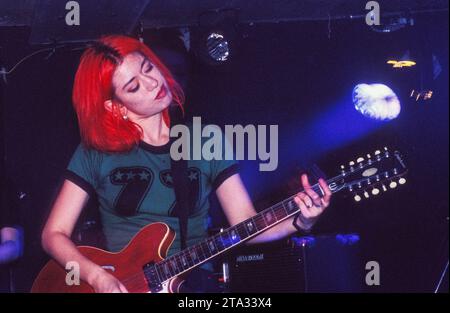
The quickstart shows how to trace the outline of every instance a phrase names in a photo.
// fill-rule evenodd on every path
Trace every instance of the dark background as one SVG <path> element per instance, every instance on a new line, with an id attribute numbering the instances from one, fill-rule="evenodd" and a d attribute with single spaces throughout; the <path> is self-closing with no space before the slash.
<path id="1" fill-rule="evenodd" d="M 186 84 L 187 116 L 201 116 L 204 124 L 279 124 L 279 166 L 276 172 L 259 172 L 257 161 L 242 161 L 242 178 L 258 207 L 276 201 L 299 172 L 315 161 L 328 176 L 337 175 L 340 165 L 385 146 L 401 150 L 409 167 L 408 184 L 374 199 L 355 204 L 351 198 L 338 194 L 315 230 L 316 234 L 357 232 L 362 238 L 364 260 L 377 260 L 381 267 L 381 285 L 367 290 L 375 292 L 433 292 L 448 256 L 448 12 L 417 15 L 414 26 L 388 34 L 374 32 L 361 20 L 320 21 L 279 23 L 240 26 L 237 44 L 238 53 L 229 64 L 218 67 L 208 66 L 192 53 L 186 53 L 183 67 L 174 65 L 173 70 Z M 38 54 L 23 63 L 1 84 L 4 96 L 2 100 L 7 172 L 14 183 L 17 193 L 23 192 L 19 207 L 26 240 L 25 257 L 15 266 L 18 291 L 28 291 L 34 278 L 47 259 L 40 246 L 40 233 L 61 182 L 61 175 L 79 140 L 76 117 L 71 104 L 71 92 L 74 74 L 81 54 L 80 50 L 60 49 L 50 56 L 46 53 Z M 357 114 L 352 105 L 351 96 L 353 87 L 360 82 L 388 84 L 397 94 L 402 104 L 402 112 L 398 118 L 390 122 L 373 122 Z M 0 31 L 0 57 L 9 68 L 21 58 L 36 49 L 28 44 L 30 27 L 2 27 Z M 178 49 L 180 45 L 173 43 L 171 31 L 145 31 L 146 44 L 156 47 L 163 45 Z M 385 61 L 391 57 L 399 59 L 407 49 L 419 64 L 415 68 L 399 70 L 390 68 Z M 411 89 L 433 89 L 434 95 L 430 101 L 415 101 L 409 97 Z M 438 59 L 442 68 L 440 75 L 433 80 L 431 60 L 433 53 Z M 223 219 L 215 204 L 213 213 L 215 226 L 223 224 Z M 161 53 L 169 66 L 176 61 Z"/>

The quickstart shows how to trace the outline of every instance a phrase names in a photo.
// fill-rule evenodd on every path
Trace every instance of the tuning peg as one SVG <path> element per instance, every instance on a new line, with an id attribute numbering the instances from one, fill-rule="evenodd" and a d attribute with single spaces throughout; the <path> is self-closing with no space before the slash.
<path id="1" fill-rule="evenodd" d="M 355 164 L 355 162 L 354 161 L 350 161 L 349 164 L 350 166 L 354 166 Z"/>
<path id="2" fill-rule="evenodd" d="M 393 189 L 397 187 L 397 182 L 393 181 L 391 181 L 391 183 L 389 185 L 390 188 Z"/>
<path id="3" fill-rule="evenodd" d="M 381 191 L 377 188 L 373 188 L 372 191 L 372 195 L 378 195 L 380 192 Z"/>
<path id="4" fill-rule="evenodd" d="M 388 148 L 386 147 L 383 148 L 385 149 L 383 150 L 388 151 Z"/>
<path id="5" fill-rule="evenodd" d="M 380 150 L 376 150 L 374 153 L 375 156 L 379 155 L 380 153 L 381 155 L 381 151 Z"/>
<path id="6" fill-rule="evenodd" d="M 368 192 L 366 190 L 364 193 L 364 197 L 367 198 L 371 197 L 370 196 Z"/>
<path id="7" fill-rule="evenodd" d="M 387 187 L 383 184 L 382 185 L 382 189 L 383 191 L 387 191 Z"/>
<path id="8" fill-rule="evenodd" d="M 368 153 L 366 157 L 369 159 L 371 159 L 371 155 L 369 154 Z"/>
<path id="9" fill-rule="evenodd" d="M 354 197 L 354 199 L 356 202 L 360 202 L 362 200 L 361 195 L 360 197 L 357 193 Z"/>
<path id="10" fill-rule="evenodd" d="M 402 177 L 402 178 L 399 179 L 399 184 L 402 185 L 406 183 L 406 179 Z"/>
<path id="11" fill-rule="evenodd" d="M 359 163 L 360 163 L 364 161 L 364 158 L 362 157 L 358 157 L 360 158 L 357 158 L 356 162 Z"/>

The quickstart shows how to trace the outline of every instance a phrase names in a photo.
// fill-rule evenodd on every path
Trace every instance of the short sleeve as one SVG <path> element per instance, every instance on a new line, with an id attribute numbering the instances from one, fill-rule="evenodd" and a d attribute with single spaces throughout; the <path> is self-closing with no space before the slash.
<path id="1" fill-rule="evenodd" d="M 101 156 L 99 152 L 94 150 L 85 148 L 81 143 L 75 151 L 70 161 L 64 174 L 64 178 L 72 182 L 77 185 L 85 191 L 91 196 L 95 195 L 95 191 L 98 187 L 100 167 L 101 161 Z"/>

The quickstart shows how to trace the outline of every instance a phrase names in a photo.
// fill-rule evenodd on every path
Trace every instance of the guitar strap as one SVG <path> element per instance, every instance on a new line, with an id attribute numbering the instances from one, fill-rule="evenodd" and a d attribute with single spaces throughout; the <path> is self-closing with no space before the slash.
<path id="1" fill-rule="evenodd" d="M 187 243 L 188 227 L 188 217 L 191 210 L 190 192 L 188 176 L 187 160 L 182 159 L 175 161 L 171 156 L 171 170 L 173 179 L 173 183 L 176 199 L 176 205 L 174 209 L 174 213 L 179 219 L 181 250 L 187 248 Z M 176 113 L 177 108 L 175 108 L 170 111 L 172 126 L 179 124 L 183 124 L 180 115 Z"/>

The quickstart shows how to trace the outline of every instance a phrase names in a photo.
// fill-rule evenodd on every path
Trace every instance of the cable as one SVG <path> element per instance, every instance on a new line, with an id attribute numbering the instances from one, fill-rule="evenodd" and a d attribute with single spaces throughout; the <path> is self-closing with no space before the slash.
<path id="1" fill-rule="evenodd" d="M 33 56 L 39 53 L 47 51 L 52 51 L 53 53 L 56 49 L 64 47 L 66 45 L 61 45 L 59 46 L 58 46 L 50 48 L 46 48 L 38 50 L 28 55 L 23 58 L 18 62 L 9 70 L 7 70 L 2 67 L 2 68 L 0 71 L 0 75 L 8 75 L 10 74 L 22 63 Z"/>

